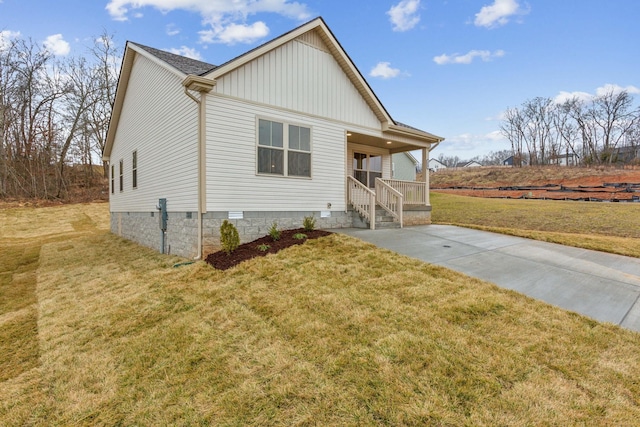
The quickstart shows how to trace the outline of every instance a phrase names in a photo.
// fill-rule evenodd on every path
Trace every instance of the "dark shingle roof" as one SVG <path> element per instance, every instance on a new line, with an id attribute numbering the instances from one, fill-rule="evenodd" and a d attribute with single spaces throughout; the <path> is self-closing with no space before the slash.
<path id="1" fill-rule="evenodd" d="M 215 68 L 217 66 L 205 62 L 178 55 L 136 43 L 129 42 L 141 48 L 172 66 L 185 74 L 203 75 Z"/>
<path id="2" fill-rule="evenodd" d="M 406 124 L 399 122 L 395 120 L 394 121 L 397 126 L 398 126 L 422 132 L 426 132 L 422 130 Z"/>

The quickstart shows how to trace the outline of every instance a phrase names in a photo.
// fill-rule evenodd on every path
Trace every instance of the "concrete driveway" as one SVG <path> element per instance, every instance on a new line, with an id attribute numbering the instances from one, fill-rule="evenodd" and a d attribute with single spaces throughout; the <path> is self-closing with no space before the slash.
<path id="1" fill-rule="evenodd" d="M 504 288 L 511 289 L 559 307 L 579 313 L 600 321 L 610 322 L 635 331 L 640 331 L 640 259 L 626 257 L 510 236 L 446 225 L 409 226 L 402 229 L 380 229 L 375 231 L 364 229 L 344 229 L 340 232 L 408 256 L 464 273 L 496 284 Z"/>

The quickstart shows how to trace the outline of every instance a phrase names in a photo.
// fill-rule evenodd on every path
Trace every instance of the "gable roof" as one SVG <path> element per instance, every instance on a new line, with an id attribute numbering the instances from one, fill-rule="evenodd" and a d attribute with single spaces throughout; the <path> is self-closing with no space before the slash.
<path id="1" fill-rule="evenodd" d="M 200 76 L 217 67 L 215 65 L 183 56 L 175 54 L 133 42 L 128 42 L 128 43 L 139 47 L 170 65 L 185 74 L 192 74 Z"/>
<path id="2" fill-rule="evenodd" d="M 141 54 L 172 72 L 183 79 L 190 75 L 194 75 L 211 80 L 215 79 L 292 40 L 310 31 L 317 31 L 319 35 L 339 65 L 381 123 L 381 131 L 397 135 L 407 136 L 428 144 L 438 143 L 444 140 L 443 138 L 399 122 L 394 121 L 353 62 L 320 16 L 229 61 L 219 66 L 185 57 L 129 41 L 126 46 L 117 88 L 116 95 L 103 155 L 103 159 L 108 161 L 115 136 L 115 129 L 119 120 L 126 90 L 136 53 Z"/>
<path id="3" fill-rule="evenodd" d="M 418 161 L 413 154 L 409 151 L 405 151 L 401 153 L 404 153 L 414 165 L 415 166 L 416 166 L 420 163 Z"/>
<path id="4" fill-rule="evenodd" d="M 395 123 L 353 62 L 326 24 L 322 17 L 318 17 L 237 57 L 221 65 L 204 76 L 215 79 L 245 64 L 266 53 L 279 47 L 309 31 L 316 30 L 323 41 L 342 69 L 352 82 L 358 91 L 382 123 Z"/>

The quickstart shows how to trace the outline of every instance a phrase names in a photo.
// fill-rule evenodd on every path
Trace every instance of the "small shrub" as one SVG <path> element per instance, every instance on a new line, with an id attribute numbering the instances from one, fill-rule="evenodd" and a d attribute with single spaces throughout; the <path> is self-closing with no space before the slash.
<path id="1" fill-rule="evenodd" d="M 220 240 L 223 251 L 228 255 L 235 250 L 239 246 L 240 242 L 239 235 L 237 230 L 235 226 L 227 220 L 224 220 L 220 228 Z"/>
<path id="2" fill-rule="evenodd" d="M 303 233 L 297 233 L 293 235 L 293 238 L 299 240 L 306 239 L 307 237 L 307 235 Z"/>
<path id="3" fill-rule="evenodd" d="M 310 232 L 308 231 L 312 231 L 315 229 L 316 221 L 314 217 L 312 216 L 305 216 L 303 222 L 303 227 L 305 231 Z"/>
<path id="4" fill-rule="evenodd" d="M 257 249 L 262 252 L 265 252 L 269 250 L 270 249 L 270 245 L 266 244 L 261 244 L 257 246 Z"/>
<path id="5" fill-rule="evenodd" d="M 277 224 L 275 221 L 270 228 L 268 233 L 271 238 L 275 241 L 279 240 L 281 236 L 281 230 L 278 229 Z"/>

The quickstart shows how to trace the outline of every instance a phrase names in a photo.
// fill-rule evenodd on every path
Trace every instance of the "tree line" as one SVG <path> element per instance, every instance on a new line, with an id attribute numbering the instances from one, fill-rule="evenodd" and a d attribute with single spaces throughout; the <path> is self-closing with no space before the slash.
<path id="1" fill-rule="evenodd" d="M 27 38 L 0 39 L 0 198 L 15 197 L 22 198 L 67 199 L 78 189 L 88 192 L 104 180 L 105 170 L 101 160 L 115 94 L 120 63 L 112 36 L 104 33 L 87 48 L 84 56 L 57 59 L 50 51 Z"/>
<path id="2" fill-rule="evenodd" d="M 472 161 L 476 161 L 484 166 L 495 166 L 502 165 L 504 160 L 512 155 L 512 150 L 499 150 L 497 151 L 492 151 L 484 155 L 477 155 L 469 159 L 463 159 L 455 155 L 447 155 L 441 152 L 437 158 L 437 159 L 448 168 L 453 168 L 462 163 L 466 163 Z"/>
<path id="3" fill-rule="evenodd" d="M 581 165 L 597 165 L 621 163 L 638 162 L 637 154 L 640 147 L 640 108 L 634 108 L 632 95 L 627 90 L 617 90 L 612 87 L 600 94 L 587 100 L 574 97 L 560 103 L 548 98 L 538 97 L 524 102 L 520 107 L 508 108 L 504 114 L 500 129 L 502 135 L 510 141 L 514 160 L 514 166 L 522 166 L 525 162 L 531 165 L 541 165 L 558 163 L 561 157 L 576 159 Z"/>

